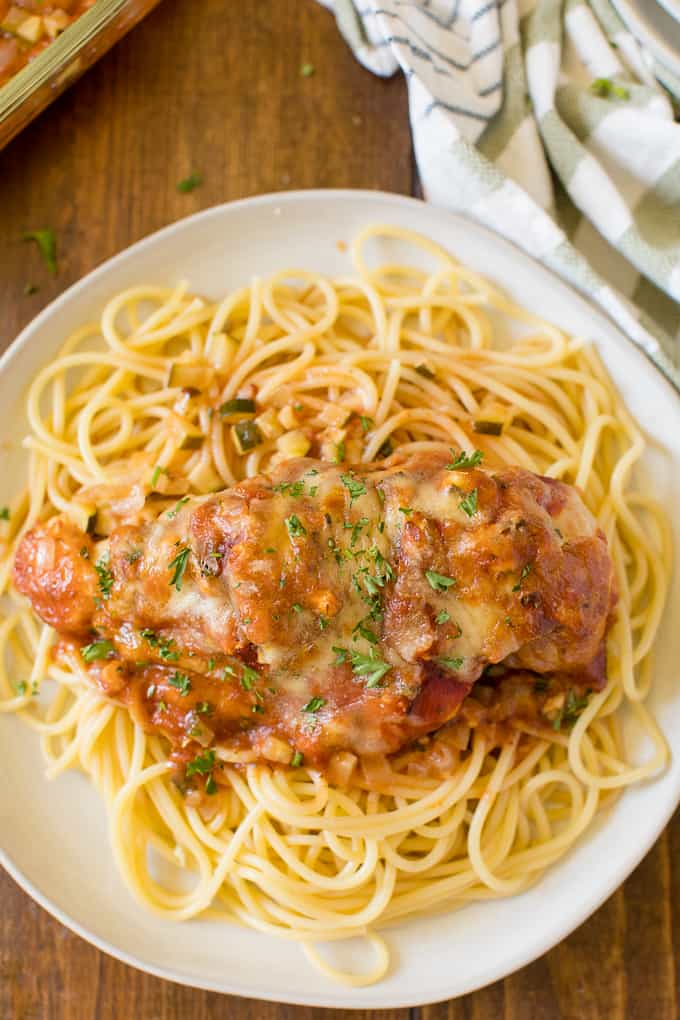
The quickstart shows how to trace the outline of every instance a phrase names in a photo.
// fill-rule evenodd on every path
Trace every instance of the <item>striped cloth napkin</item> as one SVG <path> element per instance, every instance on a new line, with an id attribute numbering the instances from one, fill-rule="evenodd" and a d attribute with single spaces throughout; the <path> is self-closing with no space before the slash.
<path id="1" fill-rule="evenodd" d="M 507 237 L 595 300 L 680 389 L 680 125 L 674 122 L 673 96 L 680 101 L 680 80 L 656 65 L 622 23 L 607 0 L 387 0 L 319 0 L 334 10 L 339 29 L 361 63 L 379 76 L 391 76 L 401 67 L 407 79 L 414 146 L 425 197 L 434 203 L 465 213 Z"/>

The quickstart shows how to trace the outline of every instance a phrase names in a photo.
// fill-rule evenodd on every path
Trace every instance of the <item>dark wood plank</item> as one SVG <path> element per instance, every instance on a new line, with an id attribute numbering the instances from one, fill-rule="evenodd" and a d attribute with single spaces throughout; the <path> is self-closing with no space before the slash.
<path id="1" fill-rule="evenodd" d="M 215 0 L 165 0 L 150 16 L 0 154 L 2 209 L 0 221 L 0 348 L 55 295 L 103 260 L 148 233 L 187 214 L 223 201 L 263 192 L 305 187 L 366 187 L 409 193 L 412 174 L 405 89 L 401 78 L 383 82 L 359 66 L 340 37 L 330 14 L 311 0 L 239 0 L 239 4 Z M 41 264 L 35 246 L 20 242 L 22 232 L 48 227 L 57 231 L 60 274 L 51 279 Z M 195 169 L 203 174 L 204 184 L 190 194 L 179 194 L 175 184 Z M 23 295 L 26 283 L 41 287 L 34 296 Z M 306 62 L 316 69 L 309 78 L 299 73 Z"/>

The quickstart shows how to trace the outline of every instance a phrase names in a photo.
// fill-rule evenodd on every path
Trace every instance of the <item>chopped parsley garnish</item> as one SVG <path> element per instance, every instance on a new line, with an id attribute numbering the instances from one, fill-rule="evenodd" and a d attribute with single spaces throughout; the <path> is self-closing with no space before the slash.
<path id="1" fill-rule="evenodd" d="M 254 669 L 244 665 L 241 680 L 241 684 L 244 689 L 248 691 L 252 689 L 253 684 L 259 680 L 259 673 Z"/>
<path id="2" fill-rule="evenodd" d="M 413 508 L 409 507 L 399 507 L 399 512 L 407 516 L 411 515 L 414 511 Z"/>
<path id="3" fill-rule="evenodd" d="M 553 722 L 553 727 L 556 731 L 560 730 L 563 724 L 570 726 L 574 724 L 582 712 L 587 706 L 589 702 L 588 692 L 584 697 L 578 697 L 571 688 L 567 694 L 563 705 Z"/>
<path id="4" fill-rule="evenodd" d="M 214 669 L 215 665 L 215 659 L 211 657 L 211 658 L 208 659 L 207 664 L 207 669 L 208 671 L 212 671 Z"/>
<path id="5" fill-rule="evenodd" d="M 84 661 L 89 663 L 94 661 L 108 658 L 115 650 L 111 641 L 107 640 L 99 640 L 82 647 L 81 648 L 81 654 Z"/>
<path id="6" fill-rule="evenodd" d="M 336 646 L 332 646 L 332 651 L 336 654 L 336 658 L 333 664 L 338 665 L 343 663 L 347 660 L 348 654 L 348 650 L 342 647 Z"/>
<path id="7" fill-rule="evenodd" d="M 202 184 L 203 180 L 202 175 L 195 171 L 188 176 L 177 183 L 176 187 L 178 192 L 183 193 L 188 193 L 194 190 Z"/>
<path id="8" fill-rule="evenodd" d="M 301 537 L 307 534 L 307 531 L 297 516 L 294 514 L 286 518 L 285 519 L 285 523 L 288 533 L 291 538 Z"/>
<path id="9" fill-rule="evenodd" d="M 167 517 L 172 519 L 172 518 L 176 517 L 180 509 L 189 501 L 189 497 L 185 496 L 178 501 L 175 506 L 172 510 L 167 512 Z"/>
<path id="10" fill-rule="evenodd" d="M 517 583 L 513 586 L 512 591 L 516 592 L 520 590 L 523 582 L 528 575 L 532 572 L 533 566 L 531 563 L 526 563 L 522 568 L 520 573 L 520 577 Z"/>
<path id="11" fill-rule="evenodd" d="M 222 682 L 226 681 L 227 677 L 232 678 L 236 676 L 236 672 L 234 668 L 228 665 L 223 667 L 222 674 Z"/>
<path id="12" fill-rule="evenodd" d="M 478 507 L 478 492 L 477 488 L 474 488 L 460 501 L 459 506 L 462 511 L 469 517 L 473 516 L 477 513 Z"/>
<path id="13" fill-rule="evenodd" d="M 303 481 L 299 480 L 295 482 L 282 482 L 272 487 L 272 491 L 275 492 L 289 495 L 293 498 L 298 498 L 304 494 L 305 484 Z"/>
<path id="14" fill-rule="evenodd" d="M 454 578 L 448 577 L 431 570 L 425 570 L 425 576 L 429 584 L 434 591 L 442 592 L 446 591 L 457 583 Z"/>
<path id="15" fill-rule="evenodd" d="M 192 684 L 188 675 L 176 671 L 168 682 L 170 685 L 178 690 L 182 696 L 186 696 L 192 688 Z"/>
<path id="16" fill-rule="evenodd" d="M 306 705 L 303 706 L 302 711 L 306 713 L 317 713 L 326 703 L 325 699 L 316 695 L 308 701 Z"/>
<path id="17" fill-rule="evenodd" d="M 360 620 L 353 629 L 354 640 L 357 640 L 359 636 L 373 644 L 377 644 L 379 640 L 378 636 L 370 628 L 366 626 L 366 620 Z"/>
<path id="18" fill-rule="evenodd" d="M 311 77 L 315 72 L 315 66 L 310 63 L 303 63 L 300 68 L 300 75 L 303 77 Z"/>
<path id="19" fill-rule="evenodd" d="M 389 664 L 377 657 L 373 648 L 368 655 L 352 651 L 350 657 L 353 673 L 358 676 L 366 679 L 366 687 L 373 688 L 380 686 L 382 679 L 391 668 Z"/>
<path id="20" fill-rule="evenodd" d="M 356 544 L 362 530 L 370 523 L 368 518 L 363 517 L 353 524 L 346 524 L 345 527 L 351 527 L 351 532 L 350 547 L 354 547 Z"/>
<path id="21" fill-rule="evenodd" d="M 26 681 L 15 682 L 14 686 L 17 694 L 22 695 L 26 694 L 28 689 Z"/>
<path id="22" fill-rule="evenodd" d="M 10 510 L 8 506 L 2 506 L 0 509 L 0 520 L 9 521 L 10 519 Z"/>
<path id="23" fill-rule="evenodd" d="M 612 97 L 619 99 L 628 99 L 630 96 L 630 90 L 607 78 L 597 78 L 589 86 L 591 92 L 598 96 L 607 98 Z"/>
<path id="24" fill-rule="evenodd" d="M 365 485 L 360 481 L 354 478 L 351 474 L 345 473 L 340 476 L 341 481 L 350 494 L 350 508 L 355 500 L 367 492 Z"/>
<path id="25" fill-rule="evenodd" d="M 302 605 L 298 603 L 294 603 L 291 607 L 292 611 L 299 614 L 303 611 L 303 609 Z"/>
<path id="26" fill-rule="evenodd" d="M 202 701 L 196 704 L 196 712 L 199 714 L 209 715 L 212 714 L 213 708 L 209 702 L 205 701 Z"/>
<path id="27" fill-rule="evenodd" d="M 442 610 L 436 615 L 435 620 L 436 624 L 441 625 L 447 623 L 450 619 L 450 614 L 446 610 Z"/>
<path id="28" fill-rule="evenodd" d="M 318 618 L 318 623 L 320 630 L 324 630 L 328 627 L 329 622 L 328 618 L 321 614 Z"/>
<path id="29" fill-rule="evenodd" d="M 50 229 L 42 229 L 44 230 L 27 231 L 22 234 L 22 240 L 27 241 L 36 241 L 42 258 L 50 274 L 57 275 L 57 261 L 56 238 L 54 231 Z"/>
<path id="30" fill-rule="evenodd" d="M 464 470 L 478 466 L 482 462 L 484 455 L 483 451 L 475 449 L 470 455 L 463 451 L 456 454 L 452 447 L 451 452 L 454 458 L 452 462 L 446 466 L 446 470 Z"/>
<path id="31" fill-rule="evenodd" d="M 464 660 L 462 657 L 439 657 L 435 659 L 435 661 L 446 668 L 457 671 L 462 667 Z"/>
<path id="32" fill-rule="evenodd" d="M 95 569 L 97 573 L 98 577 L 99 588 L 104 599 L 109 599 L 114 581 L 114 576 L 108 565 L 108 557 L 102 557 L 95 565 Z"/>
<path id="33" fill-rule="evenodd" d="M 290 764 L 291 767 L 296 768 L 300 767 L 303 764 L 304 758 L 303 754 L 299 751 L 296 751 L 291 759 Z"/>
<path id="34" fill-rule="evenodd" d="M 143 556 L 142 550 L 136 549 L 128 553 L 126 557 L 127 562 L 130 564 L 137 562 Z"/>
<path id="35" fill-rule="evenodd" d="M 183 578 L 185 572 L 190 551 L 190 547 L 183 547 L 168 565 L 168 568 L 173 570 L 173 574 L 169 583 L 170 586 L 174 586 L 177 591 L 181 590 Z"/>
<path id="36" fill-rule="evenodd" d="M 216 794 L 218 790 L 218 786 L 214 778 L 211 773 L 208 777 L 205 784 L 205 790 L 206 794 L 211 795 Z"/>
<path id="37" fill-rule="evenodd" d="M 309 490 L 309 496 L 313 498 L 317 495 L 318 491 L 318 485 L 314 485 L 316 486 L 311 486 Z"/>
<path id="38" fill-rule="evenodd" d="M 186 769 L 186 776 L 190 777 L 195 774 L 206 775 L 212 771 L 215 763 L 215 750 L 211 749 L 199 753 L 192 761 L 187 764 Z"/>
<path id="39" fill-rule="evenodd" d="M 159 480 L 161 474 L 168 474 L 167 470 L 159 465 L 154 468 L 151 478 L 151 486 L 154 488 Z"/>
<path id="40" fill-rule="evenodd" d="M 374 424 L 374 420 L 368 416 L 363 415 L 359 417 L 363 433 L 367 433 L 372 428 Z"/>
<path id="41" fill-rule="evenodd" d="M 166 661 L 175 661 L 179 659 L 179 652 L 171 649 L 175 639 L 163 639 L 158 637 L 153 630 L 147 628 L 140 631 L 140 636 L 146 640 L 152 647 L 157 648 L 161 658 Z"/>
<path id="42" fill-rule="evenodd" d="M 336 446 L 336 450 L 335 463 L 342 463 L 345 458 L 346 449 L 344 441 L 340 441 Z"/>

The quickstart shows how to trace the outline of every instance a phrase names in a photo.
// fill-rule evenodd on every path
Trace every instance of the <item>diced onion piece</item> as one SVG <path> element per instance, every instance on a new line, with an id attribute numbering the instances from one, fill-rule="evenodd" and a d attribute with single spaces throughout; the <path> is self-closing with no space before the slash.
<path id="1" fill-rule="evenodd" d="M 257 424 L 253 421 L 241 421 L 234 425 L 231 430 L 234 443 L 239 453 L 244 454 L 259 445 L 263 442 L 263 437 Z"/>
<path id="2" fill-rule="evenodd" d="M 294 429 L 299 425 L 299 421 L 298 417 L 290 404 L 284 406 L 279 413 L 279 420 L 284 428 L 288 430 Z"/>
<path id="3" fill-rule="evenodd" d="M 289 764 L 294 751 L 288 743 L 274 736 L 267 736 L 260 746 L 262 754 L 266 759 L 284 764 Z"/>
<path id="4" fill-rule="evenodd" d="M 332 786 L 347 787 L 358 761 L 357 755 L 347 751 L 341 751 L 334 753 L 329 762 L 328 769 L 328 781 Z"/>
<path id="5" fill-rule="evenodd" d="M 237 341 L 232 337 L 224 333 L 214 333 L 207 341 L 204 351 L 204 356 L 214 367 L 218 371 L 224 372 L 231 364 L 236 355 L 239 346 Z"/>
<path id="6" fill-rule="evenodd" d="M 27 42 L 36 43 L 40 39 L 43 34 L 43 25 L 42 18 L 36 15 L 27 18 L 18 29 L 18 35 Z"/>
<path id="7" fill-rule="evenodd" d="M 224 483 L 222 479 L 210 462 L 201 461 L 188 475 L 188 479 L 192 487 L 202 493 L 212 492 L 224 488 Z"/>
<path id="8" fill-rule="evenodd" d="M 279 437 L 276 442 L 278 450 L 287 457 L 298 457 L 305 456 L 310 448 L 311 444 L 305 433 L 300 430 L 296 430 L 287 433 Z"/>
<path id="9" fill-rule="evenodd" d="M 256 423 L 265 437 L 269 439 L 277 439 L 282 433 L 282 427 L 279 422 L 278 416 L 276 412 L 273 408 L 269 408 L 254 419 Z"/>
<path id="10" fill-rule="evenodd" d="M 76 527 L 83 531 L 89 531 L 93 529 L 95 523 L 96 507 L 80 504 L 74 501 L 70 501 L 66 512 L 69 519 L 74 523 Z"/>
<path id="11" fill-rule="evenodd" d="M 69 25 L 69 18 L 65 11 L 61 10 L 57 10 L 49 14 L 43 15 L 43 25 L 48 36 L 53 39 Z"/>
<path id="12" fill-rule="evenodd" d="M 214 371 L 212 367 L 203 363 L 177 361 L 170 367 L 166 386 L 171 387 L 189 388 L 201 391 L 209 387 L 213 379 Z"/>
<path id="13" fill-rule="evenodd" d="M 0 28 L 5 31 L 16 35 L 19 34 L 19 30 L 25 21 L 31 17 L 22 8 L 12 5 L 7 12 L 3 20 L 0 24 Z"/>

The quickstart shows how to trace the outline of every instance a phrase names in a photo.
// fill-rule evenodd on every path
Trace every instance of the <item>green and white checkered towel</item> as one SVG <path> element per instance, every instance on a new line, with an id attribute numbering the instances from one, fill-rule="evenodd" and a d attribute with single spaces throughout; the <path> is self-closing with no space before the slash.
<path id="1" fill-rule="evenodd" d="M 401 68 L 407 77 L 414 148 L 426 199 L 471 216 L 512 240 L 595 300 L 680 389 L 680 125 L 674 122 L 673 95 L 680 100 L 680 81 L 653 63 L 605 0 L 384 0 L 320 0 L 334 10 L 340 30 L 362 65 L 385 77 Z"/>

